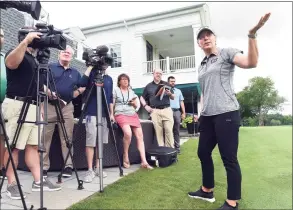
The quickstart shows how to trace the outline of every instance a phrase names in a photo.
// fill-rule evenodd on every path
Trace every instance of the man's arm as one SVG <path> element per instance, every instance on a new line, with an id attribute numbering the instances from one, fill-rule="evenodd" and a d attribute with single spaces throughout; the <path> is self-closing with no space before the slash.
<path id="1" fill-rule="evenodd" d="M 185 115 L 186 114 L 185 109 L 184 101 L 183 100 L 180 102 L 180 106 L 182 111 L 182 115 Z"/>
<path id="2" fill-rule="evenodd" d="M 80 86 L 77 89 L 73 91 L 73 98 L 75 98 L 82 94 L 85 90 L 89 80 L 89 76 L 91 71 L 93 67 L 91 66 L 89 66 L 82 77 L 79 72 L 78 75 L 78 80 L 77 84 L 79 84 L 76 86 Z"/>
<path id="3" fill-rule="evenodd" d="M 172 101 L 173 99 L 174 101 L 175 96 L 174 92 L 173 94 L 169 89 L 166 89 L 166 93 Z"/>
<path id="4" fill-rule="evenodd" d="M 91 66 L 89 66 L 82 77 L 80 79 L 78 83 L 79 83 L 79 86 L 84 87 L 88 84 L 89 76 L 91 72 L 93 67 Z"/>
<path id="5" fill-rule="evenodd" d="M 12 70 L 17 69 L 23 59 L 28 46 L 35 38 L 41 38 L 38 36 L 42 35 L 41 33 L 31 32 L 33 33 L 28 33 L 25 39 L 13 50 L 8 54 L 5 60 L 5 63 L 8 68 Z"/>

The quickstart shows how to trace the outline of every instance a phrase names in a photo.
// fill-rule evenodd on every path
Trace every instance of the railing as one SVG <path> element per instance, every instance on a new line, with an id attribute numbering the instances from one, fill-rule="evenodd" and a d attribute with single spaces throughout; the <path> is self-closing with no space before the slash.
<path id="1" fill-rule="evenodd" d="M 160 69 L 165 73 L 173 72 L 183 70 L 191 69 L 195 69 L 195 56 L 193 55 L 189 56 L 178 57 L 172 58 L 166 57 L 166 59 L 156 60 L 143 62 L 143 69 L 145 73 L 152 73 L 154 69 Z"/>

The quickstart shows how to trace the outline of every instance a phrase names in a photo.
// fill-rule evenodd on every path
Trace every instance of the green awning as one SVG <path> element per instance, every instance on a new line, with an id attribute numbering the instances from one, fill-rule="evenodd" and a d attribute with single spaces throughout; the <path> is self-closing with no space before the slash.
<path id="1" fill-rule="evenodd" d="M 176 87 L 177 88 L 181 90 L 182 92 L 185 91 L 195 89 L 199 90 L 198 91 L 199 96 L 201 92 L 200 89 L 199 83 L 187 83 L 185 84 L 177 84 Z M 136 95 L 137 94 L 139 96 L 141 96 L 143 92 L 143 89 L 145 88 L 135 88 L 133 89 Z"/>

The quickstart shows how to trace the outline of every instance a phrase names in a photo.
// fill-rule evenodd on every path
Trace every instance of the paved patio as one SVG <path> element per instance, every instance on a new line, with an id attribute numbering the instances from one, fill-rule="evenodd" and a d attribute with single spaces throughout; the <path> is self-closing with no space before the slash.
<path id="1" fill-rule="evenodd" d="M 100 187 L 99 182 L 99 177 L 95 177 L 94 181 L 91 183 L 83 183 L 84 190 L 78 190 L 77 188 L 78 186 L 76 177 L 74 173 L 71 178 L 62 178 L 62 190 L 55 192 L 44 192 L 43 208 L 44 206 L 48 209 L 65 209 L 78 202 L 90 196 L 99 191 Z M 31 205 L 35 207 L 32 209 L 38 209 L 40 206 L 40 192 L 32 192 L 31 190 L 33 178 L 30 172 L 22 171 L 18 171 L 20 182 L 22 186 L 23 191 L 27 196 L 25 199 L 27 208 L 30 209 Z M 2 198 L 0 201 L 0 209 L 23 209 L 23 206 L 21 200 L 12 200 L 6 196 L 7 180 L 4 180 L 4 185 L 1 192 Z M 108 176 L 103 180 L 104 184 L 104 188 L 122 178 L 119 173 L 119 168 L 117 167 L 103 169 L 107 172 Z M 136 171 L 140 168 L 140 164 L 134 164 L 128 169 L 123 168 L 124 176 L 125 176 Z M 47 178 L 54 182 L 58 182 L 57 181 L 58 172 L 49 172 Z M 78 171 L 79 178 L 83 181 L 86 171 Z M 181 145 L 188 140 L 188 138 L 181 138 Z"/>
<path id="2" fill-rule="evenodd" d="M 78 187 L 77 180 L 74 173 L 71 178 L 62 178 L 62 190 L 54 192 L 44 192 L 44 201 L 43 206 L 49 209 L 65 209 L 74 204 L 86 198 L 99 191 L 100 187 L 99 182 L 99 177 L 95 177 L 92 183 L 83 183 L 84 190 L 78 190 L 77 187 Z M 28 209 L 33 205 L 35 207 L 32 209 L 38 209 L 40 206 L 40 192 L 32 192 L 31 190 L 33 178 L 30 172 L 18 171 L 20 182 L 22 186 L 23 191 L 26 195 L 25 201 Z M 5 180 L 3 188 L 1 194 L 2 196 L 0 209 L 23 209 L 23 206 L 21 200 L 12 200 L 6 196 L 6 191 L 7 181 Z M 104 188 L 108 185 L 113 183 L 120 179 L 119 172 L 119 167 L 113 168 L 107 168 L 103 170 L 107 172 L 108 176 L 103 180 L 104 184 Z M 125 176 L 139 169 L 140 165 L 136 164 L 131 166 L 128 170 L 123 168 L 124 176 Z M 57 177 L 59 173 L 55 172 L 48 172 L 48 178 L 53 182 L 57 182 Z M 78 171 L 78 175 L 81 180 L 84 178 L 86 171 Z"/>

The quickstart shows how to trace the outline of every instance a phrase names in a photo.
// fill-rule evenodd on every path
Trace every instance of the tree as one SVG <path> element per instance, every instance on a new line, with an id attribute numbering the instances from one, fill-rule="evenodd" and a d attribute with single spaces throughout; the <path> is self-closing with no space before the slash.
<path id="1" fill-rule="evenodd" d="M 241 118 L 244 119 L 250 118 L 254 118 L 256 115 L 251 108 L 250 103 L 250 97 L 248 89 L 249 88 L 248 86 L 246 87 L 236 95 L 237 97 L 237 99 L 240 105 L 240 110 Z"/>
<path id="2" fill-rule="evenodd" d="M 278 91 L 274 87 L 274 83 L 271 78 L 267 77 L 266 78 L 260 77 L 255 77 L 249 80 L 249 85 L 242 90 L 238 95 L 239 102 L 241 107 L 242 115 L 248 115 L 248 117 L 253 117 L 253 115 L 258 115 L 258 122 L 259 126 L 264 126 L 264 118 L 266 114 L 267 116 L 268 111 L 275 111 L 280 110 L 281 104 L 286 101 L 284 97 L 278 95 Z"/>

